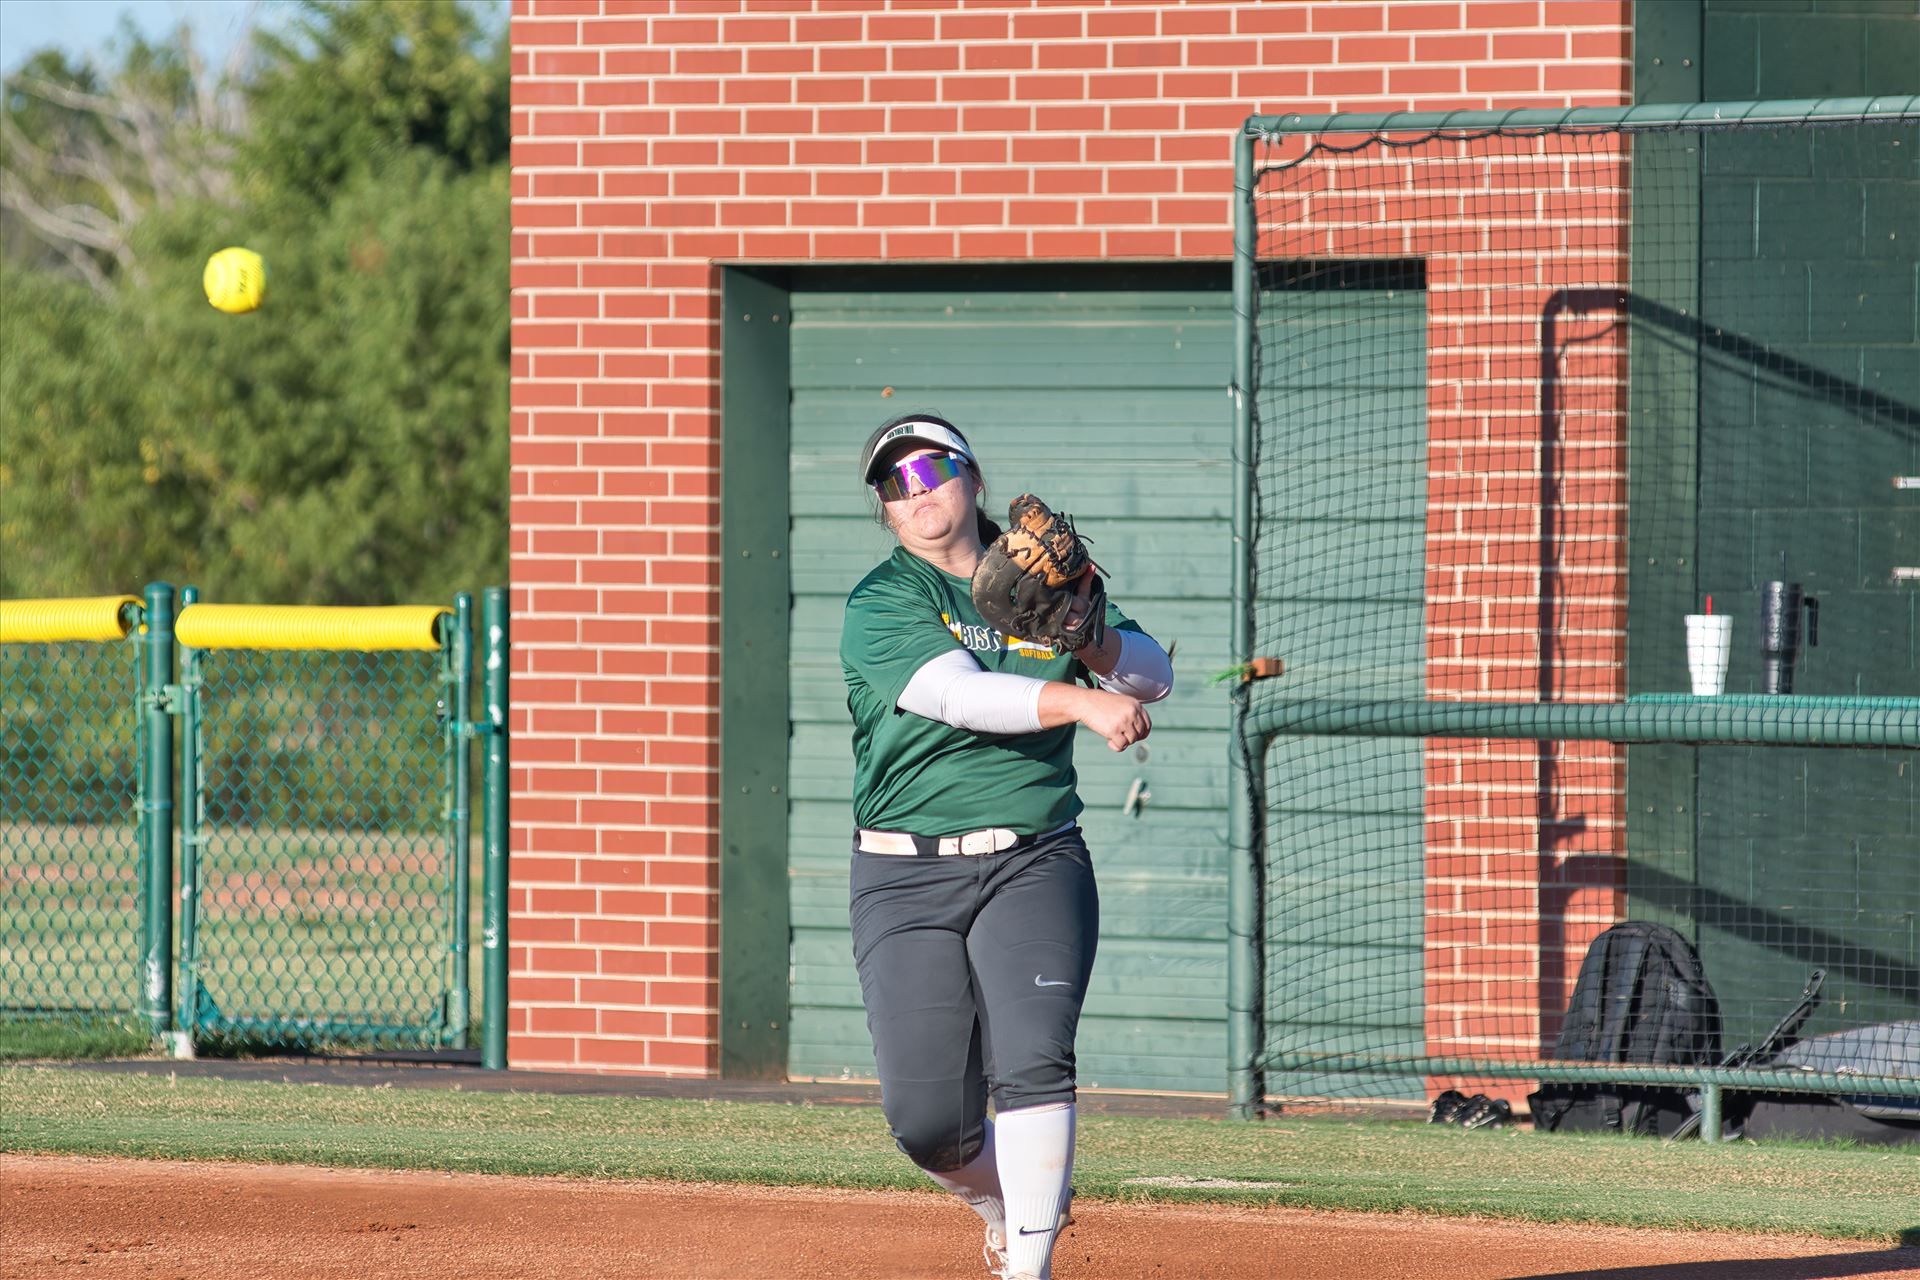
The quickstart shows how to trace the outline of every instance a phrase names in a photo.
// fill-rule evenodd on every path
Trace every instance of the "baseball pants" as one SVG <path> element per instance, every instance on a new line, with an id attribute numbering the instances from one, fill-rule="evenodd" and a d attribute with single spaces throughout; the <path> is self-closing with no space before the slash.
<path id="1" fill-rule="evenodd" d="M 889 1126 L 900 1148 L 921 1168 L 944 1173 L 967 1165 L 981 1149 L 988 1096 L 999 1111 L 1075 1100 L 1075 1035 L 1094 960 L 1099 928 L 1098 898 L 1089 852 L 1077 825 L 1023 849 L 978 856 L 918 857 L 854 852 L 850 881 L 852 941 Z"/>

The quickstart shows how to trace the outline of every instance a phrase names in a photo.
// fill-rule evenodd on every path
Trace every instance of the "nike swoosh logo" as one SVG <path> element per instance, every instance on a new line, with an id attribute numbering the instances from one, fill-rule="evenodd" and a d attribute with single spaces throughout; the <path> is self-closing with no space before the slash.
<path id="1" fill-rule="evenodd" d="M 1036 975 L 1034 981 L 1036 987 L 1049 987 L 1054 986 L 1069 987 L 1073 985 L 1070 981 L 1052 981 L 1044 980 L 1040 975 Z"/>
<path id="2" fill-rule="evenodd" d="M 1020 1228 L 1017 1233 L 1022 1236 L 1027 1236 L 1041 1234 L 1052 1234 L 1054 1229 L 1043 1229 L 1031 1230 L 1024 1228 Z"/>

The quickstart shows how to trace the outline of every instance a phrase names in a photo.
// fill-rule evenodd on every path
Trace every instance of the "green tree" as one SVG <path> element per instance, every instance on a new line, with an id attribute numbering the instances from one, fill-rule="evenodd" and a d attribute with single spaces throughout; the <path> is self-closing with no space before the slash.
<path id="1" fill-rule="evenodd" d="M 187 199 L 147 212 L 129 239 L 143 272 L 108 299 L 39 271 L 10 266 L 3 274 L 6 350 L 0 353 L 0 595 L 67 595 L 129 590 L 154 577 L 199 584 L 208 600 L 302 603 L 426 602 L 506 579 L 508 255 L 507 97 L 504 29 L 489 35 L 465 6 L 310 3 L 286 38 L 263 42 L 245 132 L 236 139 L 237 200 Z M 229 317 L 207 306 L 198 281 L 207 254 L 230 243 L 251 246 L 268 262 L 268 299 L 258 312 Z"/>
<path id="2" fill-rule="evenodd" d="M 144 559 L 150 534 L 134 517 L 150 496 L 142 474 L 141 438 L 124 427 L 137 420 L 131 376 L 111 337 L 116 311 L 84 284 L 51 271 L 30 271 L 0 260 L 0 596 L 91 595 L 132 590 L 152 575 Z"/>
<path id="3" fill-rule="evenodd" d="M 224 72 L 210 73 L 197 56 L 190 28 L 179 28 L 171 42 L 150 43 L 124 18 L 113 70 L 72 62 L 59 50 L 43 50 L 29 58 L 0 88 L 0 256 L 23 265 L 70 274 L 110 297 L 122 275 L 140 276 L 140 266 L 131 244 L 134 229 L 147 213 L 186 201 L 228 199 L 232 144 L 244 125 L 244 102 L 232 86 L 251 49 L 243 34 Z"/>
<path id="4" fill-rule="evenodd" d="M 242 147 L 241 165 L 252 188 L 262 195 L 323 201 L 356 177 L 379 171 L 393 156 L 421 149 L 464 171 L 484 170 L 507 159 L 510 136 L 508 44 L 501 24 L 482 21 L 486 8 L 454 3 L 367 3 L 362 0 L 305 0 L 298 15 L 281 33 L 261 35 L 265 67 L 249 90 L 255 121 Z"/>

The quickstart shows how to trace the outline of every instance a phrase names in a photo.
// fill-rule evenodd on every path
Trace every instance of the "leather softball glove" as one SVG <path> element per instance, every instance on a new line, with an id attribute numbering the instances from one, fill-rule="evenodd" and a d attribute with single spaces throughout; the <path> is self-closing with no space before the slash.
<path id="1" fill-rule="evenodd" d="M 971 599 L 984 620 L 1010 637 L 1045 642 L 1072 652 L 1103 640 L 1106 595 L 1102 579 L 1070 517 L 1054 511 L 1032 494 L 1023 494 L 1010 503 L 1008 528 L 985 550 L 971 580 Z"/>

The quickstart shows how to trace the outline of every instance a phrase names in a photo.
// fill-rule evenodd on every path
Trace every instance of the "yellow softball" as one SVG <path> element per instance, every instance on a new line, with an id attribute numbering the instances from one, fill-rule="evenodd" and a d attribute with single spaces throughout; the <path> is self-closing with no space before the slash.
<path id="1" fill-rule="evenodd" d="M 227 247 L 211 256 L 203 273 L 203 285 L 209 301 L 215 308 L 230 314 L 250 312 L 262 303 L 266 285 L 266 268 L 260 255 L 244 247 Z"/>

